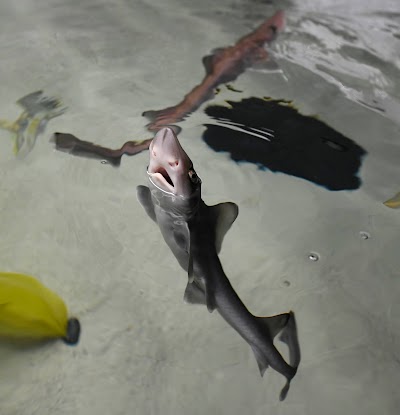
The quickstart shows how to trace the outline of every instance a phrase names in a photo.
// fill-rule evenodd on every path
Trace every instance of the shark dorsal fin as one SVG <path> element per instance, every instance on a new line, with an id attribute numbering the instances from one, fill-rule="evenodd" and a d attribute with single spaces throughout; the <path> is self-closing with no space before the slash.
<path id="1" fill-rule="evenodd" d="M 230 228 L 236 219 L 238 215 L 238 207 L 235 203 L 231 202 L 225 202 L 209 207 L 211 215 L 214 221 L 215 225 L 215 247 L 218 255 L 220 252 L 223 240 L 227 232 Z"/>

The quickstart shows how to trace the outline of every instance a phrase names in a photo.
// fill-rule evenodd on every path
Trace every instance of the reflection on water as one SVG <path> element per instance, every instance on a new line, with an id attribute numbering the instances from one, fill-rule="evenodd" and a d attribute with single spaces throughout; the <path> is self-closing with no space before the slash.
<path id="1" fill-rule="evenodd" d="M 285 17 L 283 11 L 279 11 L 271 17 L 267 19 L 257 28 L 241 38 L 232 46 L 215 48 L 212 54 L 203 57 L 203 63 L 206 71 L 206 75 L 203 79 L 200 84 L 196 85 L 184 98 L 181 102 L 176 105 L 161 110 L 153 111 L 146 111 L 142 114 L 152 120 L 146 127 L 151 131 L 156 131 L 165 126 L 169 126 L 181 121 L 189 114 L 197 109 L 206 101 L 213 98 L 214 94 L 214 88 L 223 83 L 227 83 L 236 79 L 248 68 L 268 60 L 269 56 L 266 48 L 284 28 Z"/>
<path id="2" fill-rule="evenodd" d="M 7 130 L 11 133 L 14 146 L 14 153 L 21 158 L 25 157 L 33 148 L 39 135 L 44 133 L 49 120 L 63 114 L 66 109 L 59 99 L 45 96 L 42 91 L 37 91 L 20 98 L 16 103 L 23 108 L 23 111 L 16 121 L 12 122 L 5 120 L 0 120 L 0 128 Z"/>
<path id="3" fill-rule="evenodd" d="M 377 1 L 367 2 L 353 1 L 345 5 L 341 2 L 320 1 L 315 3 L 310 11 L 308 2 L 300 3 L 291 15 L 290 23 L 285 34 L 286 40 L 276 45 L 276 55 L 285 60 L 298 64 L 320 75 L 329 82 L 335 84 L 346 97 L 384 114 L 399 123 L 400 103 L 400 83 L 396 81 L 400 76 L 400 63 L 397 57 L 400 52 L 399 36 L 400 32 L 399 5 L 395 2 L 386 10 L 382 10 L 382 3 Z"/>

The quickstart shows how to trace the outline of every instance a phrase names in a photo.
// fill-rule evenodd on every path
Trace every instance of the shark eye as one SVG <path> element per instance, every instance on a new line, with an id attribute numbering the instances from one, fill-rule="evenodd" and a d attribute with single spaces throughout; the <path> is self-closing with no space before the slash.
<path id="1" fill-rule="evenodd" d="M 188 174 L 190 179 L 192 183 L 196 184 L 199 183 L 200 179 L 196 173 L 192 168 L 191 170 L 189 170 Z"/>

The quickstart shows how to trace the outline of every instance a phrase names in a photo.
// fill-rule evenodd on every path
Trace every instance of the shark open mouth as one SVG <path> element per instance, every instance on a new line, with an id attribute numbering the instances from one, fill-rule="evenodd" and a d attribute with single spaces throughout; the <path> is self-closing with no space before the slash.
<path id="1" fill-rule="evenodd" d="M 155 185 L 161 190 L 168 193 L 174 193 L 175 187 L 173 182 L 170 176 L 165 168 L 161 166 L 158 167 L 152 171 L 147 170 L 147 172 L 150 177 L 150 179 L 153 183 Z"/>
<path id="2" fill-rule="evenodd" d="M 165 168 L 161 167 L 160 168 L 159 167 L 155 173 L 159 173 L 170 186 L 174 187 L 174 183 L 173 183 L 171 178 Z"/>

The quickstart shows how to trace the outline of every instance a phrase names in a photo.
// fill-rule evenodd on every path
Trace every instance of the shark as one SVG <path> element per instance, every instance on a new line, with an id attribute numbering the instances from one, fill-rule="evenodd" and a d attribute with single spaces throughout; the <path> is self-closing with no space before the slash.
<path id="1" fill-rule="evenodd" d="M 262 377 L 269 366 L 281 374 L 286 378 L 286 383 L 280 393 L 280 400 L 284 400 L 300 362 L 300 353 L 295 316 L 293 311 L 267 317 L 259 317 L 252 314 L 241 300 L 225 274 L 218 255 L 220 251 L 224 237 L 238 216 L 238 206 L 231 201 L 209 206 L 202 200 L 201 193 L 202 181 L 197 174 L 189 157 L 182 147 L 173 129 L 166 127 L 158 131 L 150 144 L 150 160 L 147 168 L 148 186 L 141 185 L 137 187 L 137 198 L 149 217 L 157 224 L 166 243 L 187 275 L 188 280 L 183 299 L 186 303 L 205 305 L 210 313 L 216 310 L 220 315 L 250 346 L 254 353 Z M 280 333 L 280 340 L 288 345 L 290 363 L 286 362 L 275 346 L 273 340 Z"/>

